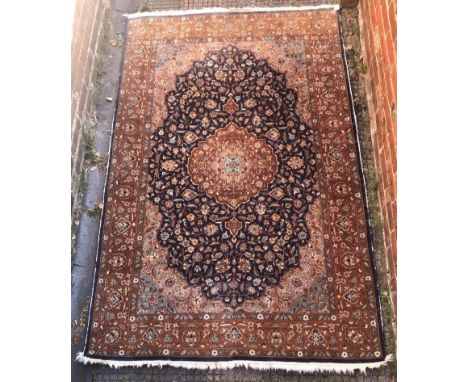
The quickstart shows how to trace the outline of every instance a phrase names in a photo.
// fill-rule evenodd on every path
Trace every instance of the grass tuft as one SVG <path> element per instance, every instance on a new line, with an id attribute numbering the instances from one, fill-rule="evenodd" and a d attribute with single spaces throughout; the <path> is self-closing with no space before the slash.
<path id="1" fill-rule="evenodd" d="M 390 294 L 385 290 L 381 290 L 380 293 L 380 299 L 382 307 L 383 310 L 386 317 L 390 319 L 394 317 L 393 312 L 392 306 L 390 298 Z"/>
<path id="2" fill-rule="evenodd" d="M 94 218 L 99 218 L 101 214 L 103 208 L 103 204 L 101 203 L 100 203 L 96 205 L 94 209 L 87 209 L 86 214 L 91 217 Z"/>
<path id="3" fill-rule="evenodd" d="M 78 193 L 82 195 L 83 195 L 86 193 L 88 186 L 88 178 L 87 173 L 85 169 L 83 169 L 80 175 L 78 185 Z"/>
<path id="4" fill-rule="evenodd" d="M 150 8 L 148 4 L 147 0 L 144 0 L 140 6 L 139 5 L 138 12 L 146 12 L 150 11 Z"/>
<path id="5" fill-rule="evenodd" d="M 107 61 L 107 56 L 101 53 L 96 56 L 95 60 L 94 75 L 94 83 L 101 83 L 103 75 L 105 74 L 105 69 Z"/>
<path id="6" fill-rule="evenodd" d="M 107 159 L 107 155 L 103 156 L 97 152 L 94 146 L 94 142 L 95 132 L 94 128 L 88 125 L 84 127 L 82 131 L 83 135 L 84 158 L 85 164 L 89 167 L 96 167 L 103 170 L 106 166 L 108 161 Z"/>
<path id="7" fill-rule="evenodd" d="M 356 21 L 354 24 L 353 22 L 349 28 L 351 34 L 354 35 L 358 35 L 360 34 L 360 30 L 359 25 Z"/>
<path id="8" fill-rule="evenodd" d="M 357 72 L 364 74 L 367 72 L 367 67 L 364 63 L 362 57 L 359 57 L 355 56 L 354 59 L 354 67 Z"/>

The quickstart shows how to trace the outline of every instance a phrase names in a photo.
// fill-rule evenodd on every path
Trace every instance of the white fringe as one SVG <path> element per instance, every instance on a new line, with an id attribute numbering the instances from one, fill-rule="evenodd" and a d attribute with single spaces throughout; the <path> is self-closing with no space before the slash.
<path id="1" fill-rule="evenodd" d="M 179 367 L 189 369 L 231 369 L 237 367 L 243 367 L 258 370 L 280 370 L 302 372 L 318 372 L 353 373 L 356 369 L 365 374 L 367 369 L 373 369 L 381 367 L 394 360 L 394 355 L 388 355 L 384 361 L 367 363 L 350 363 L 292 362 L 270 361 L 260 361 L 240 360 L 212 362 L 202 361 L 184 361 L 162 360 L 142 360 L 136 361 L 114 360 L 109 360 L 86 357 L 82 351 L 76 355 L 76 360 L 84 364 L 102 364 L 113 368 L 130 367 L 159 367 L 166 366 Z"/>
<path id="2" fill-rule="evenodd" d="M 162 16 L 182 16 L 191 15 L 221 13 L 268 12 L 295 11 L 320 10 L 326 9 L 338 11 L 340 8 L 338 4 L 329 5 L 325 4 L 326 5 L 306 6 L 274 7 L 254 7 L 232 8 L 207 8 L 184 10 L 174 10 L 158 11 L 142 12 L 123 15 L 129 19 L 133 19 L 147 17 Z"/>

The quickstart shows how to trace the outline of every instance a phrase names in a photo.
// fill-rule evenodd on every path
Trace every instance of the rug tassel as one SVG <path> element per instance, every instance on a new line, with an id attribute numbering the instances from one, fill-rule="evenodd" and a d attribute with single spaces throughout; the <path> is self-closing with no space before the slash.
<path id="1" fill-rule="evenodd" d="M 86 357 L 82 351 L 75 356 L 77 361 L 84 364 L 102 364 L 113 368 L 130 367 L 158 367 L 167 366 L 180 367 L 188 369 L 220 369 L 224 370 L 239 367 L 244 367 L 248 369 L 263 370 L 278 370 L 302 372 L 320 372 L 353 373 L 356 369 L 365 374 L 367 369 L 375 369 L 383 366 L 393 361 L 394 355 L 388 355 L 384 361 L 367 363 L 344 363 L 290 362 L 238 360 L 213 362 L 199 361 L 148 360 L 131 361 L 117 360 L 110 360 Z"/>

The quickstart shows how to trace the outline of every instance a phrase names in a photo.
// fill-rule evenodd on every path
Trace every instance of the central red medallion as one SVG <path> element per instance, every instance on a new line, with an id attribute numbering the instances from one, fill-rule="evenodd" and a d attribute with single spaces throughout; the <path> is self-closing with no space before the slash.
<path id="1" fill-rule="evenodd" d="M 272 148 L 263 139 L 259 139 L 253 134 L 231 122 L 226 127 L 219 129 L 212 135 L 192 150 L 188 163 L 188 171 L 193 183 L 202 191 L 220 203 L 225 204 L 234 209 L 242 203 L 246 202 L 263 190 L 272 182 L 277 171 L 278 164 Z"/>

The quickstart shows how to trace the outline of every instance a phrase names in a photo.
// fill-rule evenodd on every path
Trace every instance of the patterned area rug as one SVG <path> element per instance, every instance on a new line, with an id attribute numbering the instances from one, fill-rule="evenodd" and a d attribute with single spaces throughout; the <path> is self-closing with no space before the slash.
<path id="1" fill-rule="evenodd" d="M 335 9 L 258 11 L 130 17 L 113 141 L 92 307 L 85 351 L 77 357 L 83 362 L 105 363 L 113 366 L 166 364 L 189 367 L 231 367 L 240 365 L 261 368 L 348 370 L 380 366 L 386 359 L 366 220 L 365 197 L 341 44 L 338 13 Z"/>

